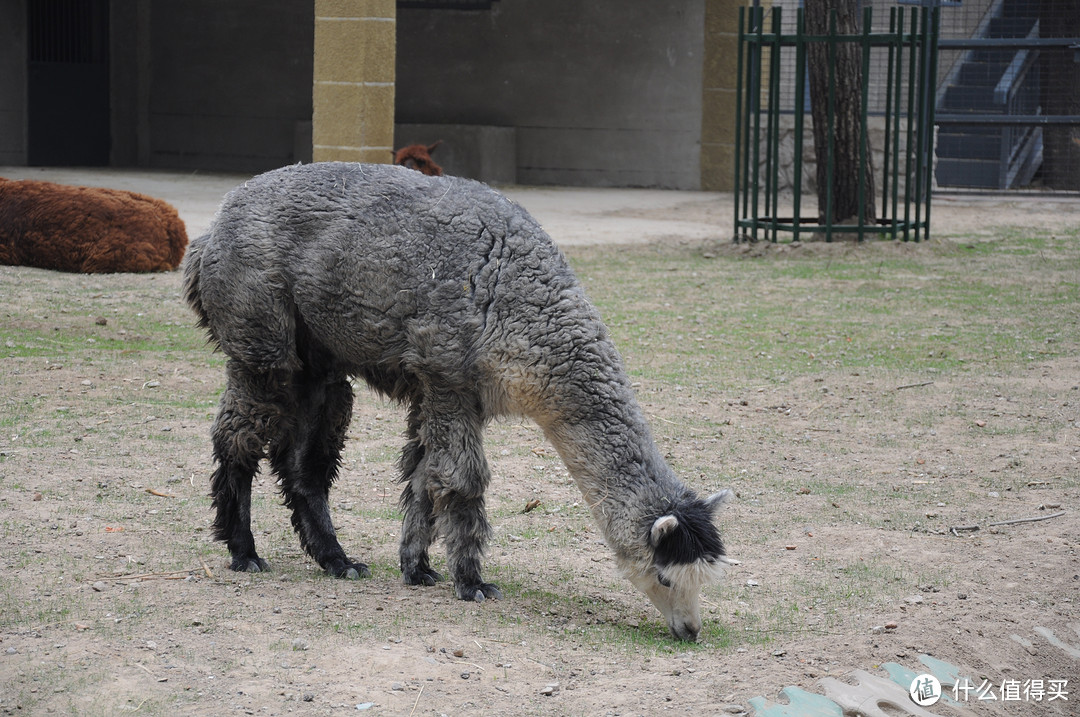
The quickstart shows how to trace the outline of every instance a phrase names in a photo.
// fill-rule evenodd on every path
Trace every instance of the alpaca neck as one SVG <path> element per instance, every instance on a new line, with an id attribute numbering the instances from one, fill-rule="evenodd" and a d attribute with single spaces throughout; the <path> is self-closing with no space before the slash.
<path id="1" fill-rule="evenodd" d="M 667 504 L 681 493 L 682 487 L 660 454 L 640 409 L 628 386 L 608 384 L 607 400 L 582 410 L 564 411 L 553 421 L 540 425 L 566 465 L 611 546 L 619 552 L 641 539 L 638 519 Z"/>

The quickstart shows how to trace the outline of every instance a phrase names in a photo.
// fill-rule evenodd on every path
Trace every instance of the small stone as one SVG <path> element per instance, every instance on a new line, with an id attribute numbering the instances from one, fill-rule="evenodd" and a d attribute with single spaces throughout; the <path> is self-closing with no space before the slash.
<path id="1" fill-rule="evenodd" d="M 958 593 L 957 595 L 957 599 L 962 600 L 966 600 L 969 596 L 965 593 Z"/>
<path id="2" fill-rule="evenodd" d="M 304 651 L 308 650 L 310 646 L 307 641 L 299 638 L 292 640 L 292 649 L 295 651 Z"/>
<path id="3" fill-rule="evenodd" d="M 452 653 L 454 657 L 462 658 L 465 654 L 463 650 L 463 649 L 458 648 L 460 649 L 454 649 Z"/>
<path id="4" fill-rule="evenodd" d="M 721 707 L 722 711 L 728 714 L 733 714 L 737 715 L 746 713 L 746 709 L 742 705 L 738 704 L 728 704 Z"/>
<path id="5" fill-rule="evenodd" d="M 92 589 L 96 592 L 102 592 L 106 590 L 107 586 L 105 582 L 101 581 L 97 581 L 92 584 Z"/>
<path id="6" fill-rule="evenodd" d="M 756 587 L 760 585 L 759 581 L 752 579 L 748 579 L 745 584 L 749 587 Z"/>
<path id="7" fill-rule="evenodd" d="M 374 707 L 374 703 L 370 702 L 363 702 L 365 703 L 360 703 L 356 705 L 356 710 L 360 711 L 364 711 L 370 709 Z"/>
<path id="8" fill-rule="evenodd" d="M 923 603 L 924 601 L 923 597 L 919 595 L 915 595 L 904 598 L 904 603 L 911 605 L 915 605 Z"/>
<path id="9" fill-rule="evenodd" d="M 881 625 L 877 626 L 873 626 L 870 630 L 871 634 L 881 634 L 885 632 L 885 627 Z"/>
<path id="10" fill-rule="evenodd" d="M 898 628 L 898 624 L 895 622 L 887 622 L 884 626 L 885 631 L 886 630 L 895 630 Z"/>
<path id="11" fill-rule="evenodd" d="M 540 694 L 546 696 L 551 696 L 555 694 L 559 690 L 560 686 L 558 682 L 546 684 L 540 691 Z"/>
<path id="12" fill-rule="evenodd" d="M 471 673 L 467 671 L 464 671 L 460 673 L 460 678 L 464 680 L 466 680 L 470 679 L 471 675 Z"/>
<path id="13" fill-rule="evenodd" d="M 301 699 L 305 702 L 313 702 L 314 700 L 314 694 L 312 693 L 304 693 Z"/>
<path id="14" fill-rule="evenodd" d="M 391 686 L 391 691 L 403 691 L 405 688 L 404 684 L 400 682 L 394 682 Z"/>
<path id="15" fill-rule="evenodd" d="M 95 319 L 95 324 L 101 326 L 106 326 L 107 324 L 107 319 L 104 317 L 100 317 L 100 316 Z"/>
<path id="16" fill-rule="evenodd" d="M 771 653 L 775 657 L 782 657 L 786 655 L 786 650 L 776 650 Z"/>
<path id="17" fill-rule="evenodd" d="M 44 500 L 43 499 L 43 494 L 39 492 L 35 492 L 32 497 L 32 500 L 36 502 Z"/>

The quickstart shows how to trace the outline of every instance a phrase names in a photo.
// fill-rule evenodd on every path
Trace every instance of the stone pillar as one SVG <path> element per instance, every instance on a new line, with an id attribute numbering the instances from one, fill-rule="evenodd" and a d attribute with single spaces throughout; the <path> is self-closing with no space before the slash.
<path id="1" fill-rule="evenodd" d="M 702 190 L 729 191 L 733 189 L 734 170 L 736 85 L 738 42 L 738 7 L 753 4 L 745 0 L 705 0 L 705 23 L 703 82 L 701 161 L 701 186 Z"/>
<path id="2" fill-rule="evenodd" d="M 314 161 L 345 161 L 387 163 L 392 160 L 394 128 L 396 41 L 396 0 L 315 0 L 315 21 L 312 140 Z"/>

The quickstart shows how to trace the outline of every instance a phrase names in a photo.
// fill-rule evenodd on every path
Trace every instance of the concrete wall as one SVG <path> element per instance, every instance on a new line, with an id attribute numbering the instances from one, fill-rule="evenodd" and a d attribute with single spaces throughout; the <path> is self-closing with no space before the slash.
<path id="1" fill-rule="evenodd" d="M 160 167 L 239 171 L 259 171 L 310 158 L 314 4 L 289 0 L 149 0 L 113 0 L 112 17 L 113 163 Z"/>
<path id="2" fill-rule="evenodd" d="M 27 57 L 25 1 L 12 2 L 0 2 L 0 165 L 22 165 L 26 163 L 27 149 L 26 115 Z"/>
<path id="3" fill-rule="evenodd" d="M 649 186 L 690 189 L 700 187 L 699 151 L 701 139 L 704 0 L 499 0 L 487 11 L 400 9 L 397 14 L 397 122 L 404 124 L 446 124 L 515 127 L 518 183 L 608 186 Z"/>

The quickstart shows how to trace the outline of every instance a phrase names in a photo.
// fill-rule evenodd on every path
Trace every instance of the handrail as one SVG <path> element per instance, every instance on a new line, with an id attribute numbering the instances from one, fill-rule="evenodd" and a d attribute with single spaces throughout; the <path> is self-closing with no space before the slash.
<path id="1" fill-rule="evenodd" d="M 1002 75 L 994 90 L 994 104 L 1007 105 L 1020 82 L 1019 78 L 1023 77 L 1038 56 L 1027 49 L 1021 49 L 1015 55 L 1012 61 Z M 1038 19 L 1036 20 L 1026 39 L 1038 37 L 1040 28 Z"/>

